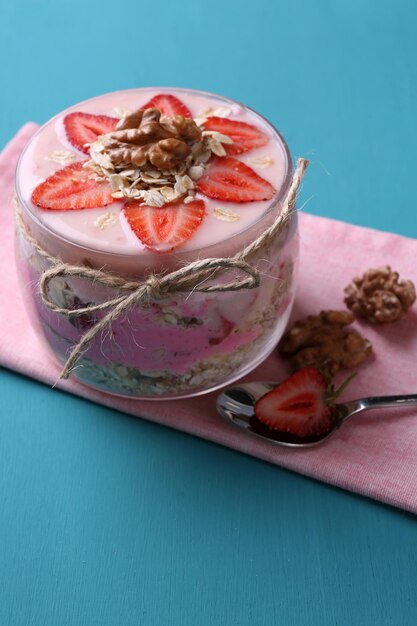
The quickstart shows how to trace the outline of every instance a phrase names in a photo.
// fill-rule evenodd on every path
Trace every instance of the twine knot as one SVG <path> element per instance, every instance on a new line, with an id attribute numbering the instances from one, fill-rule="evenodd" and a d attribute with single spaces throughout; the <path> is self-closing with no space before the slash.
<path id="1" fill-rule="evenodd" d="M 159 279 L 154 275 L 150 275 L 146 280 L 144 285 L 146 289 L 146 295 L 149 300 L 155 300 L 160 298 L 162 294 L 161 293 L 161 285 Z"/>

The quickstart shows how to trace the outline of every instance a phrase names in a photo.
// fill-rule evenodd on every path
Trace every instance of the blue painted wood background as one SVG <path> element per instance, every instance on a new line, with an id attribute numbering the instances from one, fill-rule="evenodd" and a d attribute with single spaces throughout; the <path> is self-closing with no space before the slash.
<path id="1" fill-rule="evenodd" d="M 413 625 L 417 623 L 417 526 L 412 516 L 164 428 L 142 422 L 50 389 L 3 370 L 0 376 L 0 624 L 16 626 L 214 626 L 326 625 L 351 626 Z M 71 103 L 111 90 L 144 85 L 179 85 L 219 92 L 255 107 L 282 130 L 294 155 L 305 155 L 312 161 L 303 194 L 310 212 L 417 237 L 415 184 L 417 60 L 416 32 L 417 4 L 411 0 L 307 0 L 205 1 L 160 2 L 83 0 L 2 0 L 0 7 L 0 146 L 28 119 L 42 122 Z"/>

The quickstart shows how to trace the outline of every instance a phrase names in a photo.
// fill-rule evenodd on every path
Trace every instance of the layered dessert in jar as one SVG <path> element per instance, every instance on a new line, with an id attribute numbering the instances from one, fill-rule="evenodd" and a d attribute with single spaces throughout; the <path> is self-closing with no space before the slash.
<path id="1" fill-rule="evenodd" d="M 192 90 L 143 88 L 112 93 L 83 102 L 61 113 L 39 129 L 21 155 L 16 174 L 16 192 L 18 209 L 17 260 L 25 298 L 32 319 L 58 361 L 63 365 L 74 347 L 109 311 L 96 306 L 117 299 L 123 289 L 67 271 L 48 282 L 48 297 L 57 307 L 47 306 L 39 290 L 40 277 L 55 264 L 98 271 L 128 282 L 145 280 L 150 276 L 164 276 L 202 259 L 236 259 L 278 218 L 291 176 L 291 160 L 285 143 L 277 131 L 257 113 L 226 98 Z M 98 332 L 78 356 L 72 375 L 82 382 L 111 393 L 144 398 L 171 398 L 200 394 L 236 380 L 259 364 L 273 349 L 286 327 L 293 301 L 298 244 L 295 213 L 269 245 L 253 248 L 244 259 L 260 276 L 259 286 L 252 288 L 201 291 L 201 286 L 229 284 L 242 278 L 237 268 L 215 269 L 196 282 L 187 290 L 148 298 L 129 307 Z"/>

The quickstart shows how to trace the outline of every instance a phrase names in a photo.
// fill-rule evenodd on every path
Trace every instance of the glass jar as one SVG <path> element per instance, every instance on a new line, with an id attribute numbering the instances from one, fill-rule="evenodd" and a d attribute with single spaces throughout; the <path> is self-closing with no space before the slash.
<path id="1" fill-rule="evenodd" d="M 274 241 L 251 256 L 249 263 L 261 273 L 260 285 L 254 289 L 206 293 L 193 290 L 147 301 L 124 312 L 96 336 L 77 362 L 71 375 L 85 384 L 109 393 L 143 399 L 170 399 L 193 396 L 215 390 L 238 379 L 259 365 L 272 351 L 283 334 L 289 318 L 294 297 L 298 249 L 297 218 L 294 212 L 284 228 Z M 43 272 L 51 267 L 50 261 L 43 251 L 67 264 L 96 268 L 135 281 L 143 281 L 151 273 L 156 274 L 173 271 L 197 259 L 232 257 L 253 241 L 277 219 L 291 178 L 291 161 L 287 146 L 279 134 L 273 129 L 282 144 L 286 159 L 286 176 L 280 190 L 261 218 L 248 227 L 227 239 L 203 248 L 163 254 L 138 255 L 113 253 L 86 247 L 59 235 L 39 220 L 23 199 L 20 187 L 20 161 L 17 170 L 16 194 L 23 228 L 17 228 L 16 255 L 21 285 L 31 319 L 61 366 L 65 363 L 69 353 L 87 331 L 103 318 L 107 311 L 92 311 L 69 317 L 49 309 L 41 299 L 38 283 Z M 53 279 L 49 285 L 49 297 L 58 306 L 68 310 L 84 309 L 117 297 L 120 291 L 80 277 L 66 276 Z M 210 282 L 217 283 L 236 277 L 235 269 L 215 274 Z"/>

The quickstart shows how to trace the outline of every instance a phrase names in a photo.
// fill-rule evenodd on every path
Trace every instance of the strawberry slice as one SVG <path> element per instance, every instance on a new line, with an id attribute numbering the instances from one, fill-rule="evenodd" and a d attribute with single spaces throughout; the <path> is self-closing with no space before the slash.
<path id="1" fill-rule="evenodd" d="M 123 211 L 129 225 L 135 234 L 146 247 L 155 252 L 165 252 L 174 250 L 184 244 L 195 232 L 199 227 L 205 215 L 205 203 L 201 200 L 196 200 L 186 204 L 181 199 L 172 203 L 167 204 L 160 208 L 143 205 L 138 201 L 126 202 Z"/>
<path id="2" fill-rule="evenodd" d="M 91 171 L 83 167 L 85 161 L 74 163 L 56 172 L 35 188 L 32 194 L 32 202 L 36 205 L 44 209 L 53 210 L 63 210 L 80 209 L 101 207 L 116 202 L 111 193 L 111 188 L 107 182 L 97 182 L 90 178 Z"/>
<path id="3" fill-rule="evenodd" d="M 269 137 L 253 125 L 239 121 L 229 119 L 220 117 L 209 117 L 204 124 L 205 130 L 217 131 L 231 138 L 234 143 L 229 145 L 223 145 L 229 155 L 240 154 L 265 145 L 269 142 Z"/>
<path id="4" fill-rule="evenodd" d="M 335 414 L 326 402 L 326 394 L 329 388 L 326 380 L 319 370 L 310 367 L 299 370 L 257 401 L 254 408 L 256 420 L 269 429 L 286 436 L 287 440 L 300 441 L 313 440 L 329 432 L 334 424 Z"/>
<path id="5" fill-rule="evenodd" d="M 187 118 L 191 118 L 192 114 L 185 104 L 176 97 L 170 94 L 158 94 L 151 99 L 148 103 L 141 107 L 142 109 L 155 108 L 159 110 L 163 115 L 171 117 L 176 115 L 180 115 Z"/>
<path id="6" fill-rule="evenodd" d="M 201 178 L 197 183 L 197 187 L 199 191 L 209 197 L 225 201 L 241 202 L 245 202 L 269 200 L 273 198 L 276 192 L 273 186 L 254 172 L 249 166 L 232 157 L 222 157 L 213 159 Z"/>
<path id="7" fill-rule="evenodd" d="M 79 150 L 86 154 L 90 153 L 88 144 L 94 143 L 99 135 L 105 134 L 114 130 L 119 120 L 114 118 L 103 115 L 96 115 L 80 112 L 76 112 L 66 115 L 63 121 L 64 126 L 67 137 L 71 144 Z"/>

